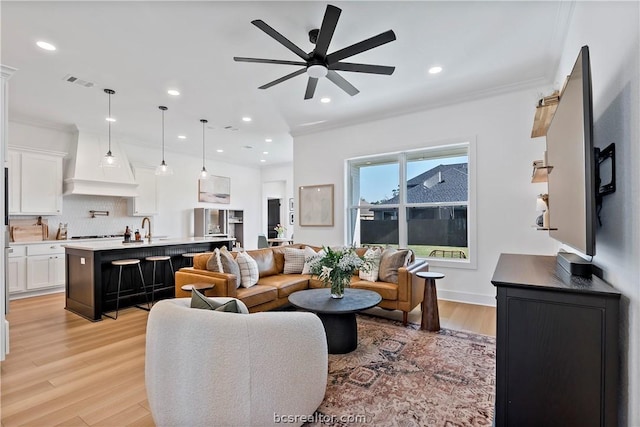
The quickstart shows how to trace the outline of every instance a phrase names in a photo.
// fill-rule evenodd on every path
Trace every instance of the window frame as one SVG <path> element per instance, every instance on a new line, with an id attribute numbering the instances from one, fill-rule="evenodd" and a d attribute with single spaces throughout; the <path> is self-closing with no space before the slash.
<path id="1" fill-rule="evenodd" d="M 345 160 L 345 202 L 347 218 L 345 222 L 345 236 L 347 242 L 354 243 L 356 226 L 354 221 L 358 221 L 359 210 L 367 205 L 359 205 L 359 179 L 354 181 L 354 170 L 367 166 L 369 161 L 372 165 L 387 163 L 398 163 L 399 183 L 399 202 L 395 204 L 383 205 L 391 209 L 395 208 L 398 212 L 398 247 L 408 247 L 408 231 L 407 212 L 408 208 L 467 205 L 467 244 L 469 257 L 465 259 L 425 257 L 431 266 L 438 267 L 469 269 L 477 269 L 477 261 L 476 238 L 477 233 L 476 196 L 476 184 L 475 171 L 476 161 L 475 138 L 459 138 L 455 140 L 426 145 L 422 147 L 400 151 L 356 157 Z M 453 157 L 457 154 L 463 154 L 466 150 L 468 174 L 467 201 L 427 203 L 406 203 L 407 191 L 407 163 L 415 159 L 416 155 L 421 154 L 425 157 L 433 158 L 442 157 Z M 357 196 L 354 204 L 355 191 Z"/>

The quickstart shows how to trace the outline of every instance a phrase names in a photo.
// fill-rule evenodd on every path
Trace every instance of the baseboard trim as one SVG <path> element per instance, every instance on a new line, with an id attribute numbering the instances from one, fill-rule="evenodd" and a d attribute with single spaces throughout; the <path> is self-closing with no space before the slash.
<path id="1" fill-rule="evenodd" d="M 10 301 L 20 299 L 38 296 L 51 294 L 56 293 L 61 293 L 65 292 L 65 288 L 56 287 L 54 288 L 50 288 L 38 290 L 33 290 L 25 292 L 14 293 L 9 295 Z"/>
<path id="2" fill-rule="evenodd" d="M 489 295 L 477 294 L 462 292 L 454 291 L 450 291 L 437 289 L 438 299 L 453 301 L 463 303 L 489 306 L 496 307 L 496 300 L 494 295 Z"/>

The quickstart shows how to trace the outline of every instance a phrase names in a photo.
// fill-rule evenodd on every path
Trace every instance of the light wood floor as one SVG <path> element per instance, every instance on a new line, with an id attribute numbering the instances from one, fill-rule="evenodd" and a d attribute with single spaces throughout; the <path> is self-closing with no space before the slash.
<path id="1" fill-rule="evenodd" d="M 121 310 L 118 320 L 107 319 L 93 323 L 64 310 L 64 293 L 11 301 L 8 318 L 10 322 L 10 353 L 1 365 L 1 421 L 3 427 L 23 425 L 34 426 L 153 426 L 145 391 L 144 372 L 145 335 L 147 312 L 134 308 Z M 496 308 L 439 301 L 441 327 L 491 335 L 495 335 Z M 376 309 L 375 314 L 397 319 L 402 317 L 399 313 Z M 419 323 L 420 309 L 410 312 L 410 322 Z"/>

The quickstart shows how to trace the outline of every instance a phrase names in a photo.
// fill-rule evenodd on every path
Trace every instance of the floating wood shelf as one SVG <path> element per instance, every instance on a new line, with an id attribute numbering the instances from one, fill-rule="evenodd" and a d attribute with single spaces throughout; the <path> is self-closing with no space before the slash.
<path id="1" fill-rule="evenodd" d="M 543 160 L 533 161 L 533 171 L 532 175 L 531 182 L 534 183 L 548 182 L 548 174 L 552 172 L 553 166 L 543 166 Z"/>
<path id="2" fill-rule="evenodd" d="M 531 138 L 534 138 L 542 136 L 546 136 L 547 130 L 555 113 L 560 97 L 559 92 L 555 90 L 552 94 L 539 100 L 536 110 L 531 136 Z"/>

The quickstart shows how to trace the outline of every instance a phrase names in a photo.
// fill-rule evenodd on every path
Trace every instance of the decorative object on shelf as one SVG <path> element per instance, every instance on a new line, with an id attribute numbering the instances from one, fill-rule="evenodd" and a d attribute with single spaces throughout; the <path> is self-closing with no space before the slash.
<path id="1" fill-rule="evenodd" d="M 547 130 L 553 118 L 560 99 L 560 94 L 556 89 L 551 95 L 541 98 L 538 102 L 536 109 L 532 131 L 531 138 L 534 138 L 542 136 L 546 136 Z"/>
<path id="2" fill-rule="evenodd" d="M 292 211 L 290 212 L 289 213 L 289 225 L 294 225 L 294 212 Z"/>
<path id="3" fill-rule="evenodd" d="M 160 106 L 158 107 L 162 112 L 162 160 L 160 165 L 156 169 L 155 174 L 161 176 L 165 176 L 174 174 L 172 168 L 167 165 L 164 158 L 164 113 L 168 108 L 165 106 Z"/>
<path id="4" fill-rule="evenodd" d="M 277 232 L 277 238 L 283 238 L 285 237 L 286 227 L 280 224 L 276 224 L 278 225 L 273 229 Z"/>
<path id="5" fill-rule="evenodd" d="M 359 269 L 367 269 L 367 262 L 356 254 L 354 249 L 350 247 L 339 250 L 334 250 L 329 247 L 324 247 L 322 251 L 309 259 L 309 265 L 311 274 L 318 277 L 323 283 L 325 287 L 331 286 L 331 298 L 342 298 L 344 294 L 344 289 L 349 286 L 351 278 L 355 271 Z"/>
<path id="6" fill-rule="evenodd" d="M 540 194 L 537 199 L 536 210 L 539 212 L 543 213 L 537 217 L 536 224 L 537 226 L 545 229 L 549 229 L 549 209 L 548 194 Z"/>
<path id="7" fill-rule="evenodd" d="M 300 226 L 334 226 L 334 208 L 333 204 L 334 184 L 325 184 L 327 185 L 303 186 L 299 187 L 299 217 L 298 221 Z"/>
<path id="8" fill-rule="evenodd" d="M 111 149 L 111 123 L 116 120 L 111 116 L 111 95 L 115 94 L 115 91 L 111 89 L 104 89 L 104 92 L 108 94 L 108 115 L 106 119 L 108 123 L 108 151 L 100 163 L 100 167 L 120 167 L 120 162 L 119 164 L 118 158 L 113 155 Z"/>
<path id="9" fill-rule="evenodd" d="M 205 119 L 199 119 L 202 124 L 203 133 L 202 140 L 202 159 L 203 163 L 201 172 L 200 173 L 200 177 L 201 179 L 205 179 L 208 177 L 208 173 L 205 166 L 205 124 L 209 121 Z"/>
<path id="10" fill-rule="evenodd" d="M 199 179 L 198 182 L 199 187 L 198 190 L 198 201 L 201 202 L 228 204 L 230 203 L 230 177 L 222 177 L 213 175 L 209 175 L 207 179 Z"/>

